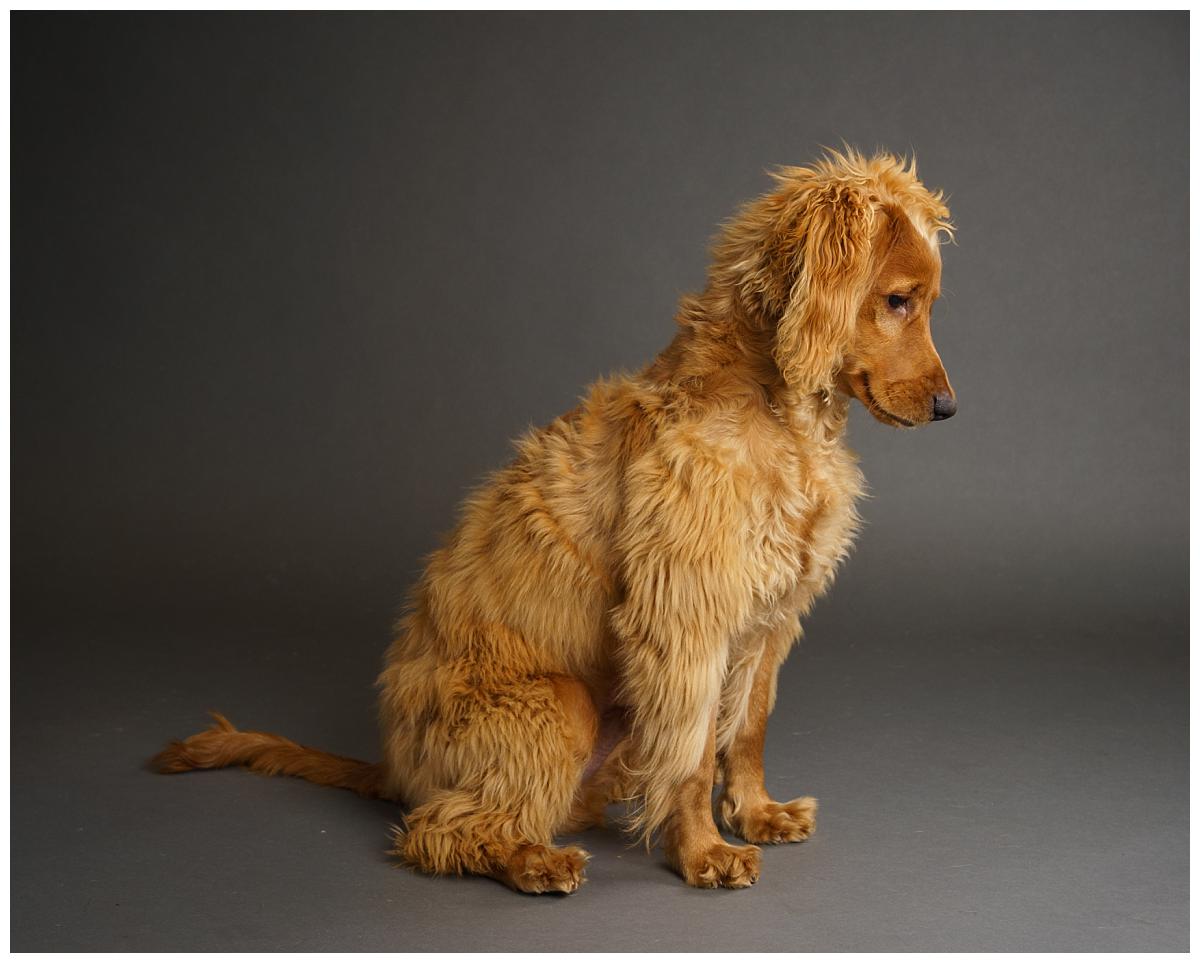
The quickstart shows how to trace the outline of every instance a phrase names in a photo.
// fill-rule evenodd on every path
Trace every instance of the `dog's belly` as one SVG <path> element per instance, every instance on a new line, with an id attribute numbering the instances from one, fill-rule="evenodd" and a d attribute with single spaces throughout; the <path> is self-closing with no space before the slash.
<path id="1" fill-rule="evenodd" d="M 597 735 L 591 756 L 586 764 L 582 779 L 585 784 L 597 772 L 620 742 L 628 734 L 630 729 L 627 711 L 624 706 L 610 706 L 600 714 Z"/>

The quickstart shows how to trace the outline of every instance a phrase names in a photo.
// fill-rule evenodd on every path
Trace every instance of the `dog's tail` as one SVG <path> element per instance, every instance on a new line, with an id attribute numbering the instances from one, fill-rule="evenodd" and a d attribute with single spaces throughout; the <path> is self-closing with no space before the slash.
<path id="1" fill-rule="evenodd" d="M 291 775 L 323 785 L 349 789 L 368 798 L 382 798 L 384 787 L 382 766 L 335 755 L 300 745 L 278 735 L 236 729 L 222 714 L 211 712 L 216 723 L 207 730 L 180 741 L 172 742 L 151 760 L 150 766 L 160 773 L 177 773 L 198 769 L 213 769 L 239 765 L 267 775 Z"/>

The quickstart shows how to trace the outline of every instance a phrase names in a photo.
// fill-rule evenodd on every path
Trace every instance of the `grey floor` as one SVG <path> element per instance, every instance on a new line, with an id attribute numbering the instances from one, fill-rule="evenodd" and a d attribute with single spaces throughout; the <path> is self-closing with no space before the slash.
<path id="1" fill-rule="evenodd" d="M 339 791 L 232 771 L 157 777 L 141 767 L 163 740 L 201 728 L 207 708 L 220 708 L 236 722 L 349 754 L 373 757 L 372 680 L 386 635 L 387 612 L 298 598 L 285 611 L 266 604 L 139 616 L 112 611 L 85 630 L 68 614 L 16 628 L 14 658 L 12 949 L 16 950 L 1185 950 L 1188 945 L 1188 692 L 1182 585 L 1157 577 L 1119 581 L 1117 560 L 1097 560 L 1091 571 L 1043 556 L 1035 578 L 982 559 L 947 583 L 929 578 L 930 562 L 902 565 L 904 546 L 864 536 L 862 547 L 816 615 L 786 668 L 767 748 L 769 787 L 781 798 L 809 792 L 822 800 L 818 833 L 806 844 L 767 850 L 760 884 L 742 893 L 687 890 L 661 861 L 605 831 L 581 837 L 594 856 L 585 888 L 570 898 L 517 897 L 489 879 L 425 879 L 395 866 L 384 853 L 395 809 Z"/>

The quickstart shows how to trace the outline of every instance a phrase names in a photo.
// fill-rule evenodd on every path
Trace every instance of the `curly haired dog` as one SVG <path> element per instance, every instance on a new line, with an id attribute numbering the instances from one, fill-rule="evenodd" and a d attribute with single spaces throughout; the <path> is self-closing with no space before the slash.
<path id="1" fill-rule="evenodd" d="M 774 190 L 743 208 L 718 237 L 704 293 L 682 299 L 675 339 L 644 371 L 597 382 L 580 406 L 519 441 L 516 458 L 469 498 L 454 533 L 431 557 L 398 627 L 379 680 L 383 762 L 370 765 L 302 747 L 278 736 L 237 730 L 221 717 L 212 729 L 167 747 L 154 761 L 164 773 L 239 764 L 403 802 L 409 808 L 405 828 L 396 830 L 396 854 L 427 873 L 488 875 L 524 892 L 573 892 L 582 883 L 587 854 L 576 846 L 555 846 L 555 836 L 600 823 L 611 800 L 635 801 L 629 827 L 647 840 L 660 837 L 670 864 L 694 887 L 745 887 L 759 878 L 760 849 L 726 843 L 714 822 L 712 789 L 720 783 L 719 817 L 728 830 L 750 844 L 802 841 L 814 830 L 815 799 L 774 802 L 764 787 L 762 752 L 779 669 L 813 601 L 826 590 L 854 535 L 862 477 L 843 439 L 850 400 L 856 398 L 885 425 L 912 427 L 954 415 L 957 403 L 930 335 L 930 311 L 940 289 L 939 237 L 952 231 L 943 199 L 918 182 L 914 165 L 883 153 L 869 159 L 848 149 L 805 167 L 779 169 Z"/>

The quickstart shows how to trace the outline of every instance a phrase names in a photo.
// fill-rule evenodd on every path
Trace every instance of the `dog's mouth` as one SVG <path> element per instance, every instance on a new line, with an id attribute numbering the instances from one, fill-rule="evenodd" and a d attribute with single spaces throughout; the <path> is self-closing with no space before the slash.
<path id="1" fill-rule="evenodd" d="M 871 391 L 868 375 L 864 372 L 860 375 L 864 394 L 864 400 L 869 411 L 878 419 L 893 426 L 910 428 L 915 427 L 915 422 L 901 417 L 890 412 L 879 403 Z"/>

